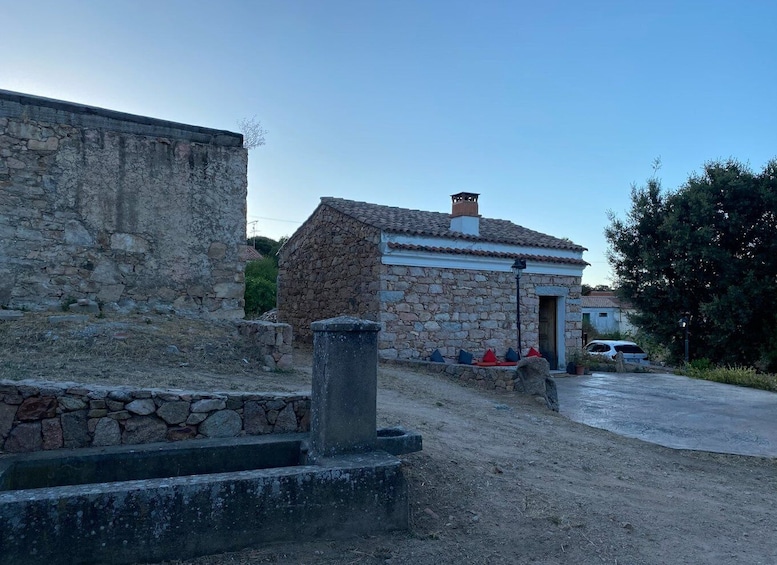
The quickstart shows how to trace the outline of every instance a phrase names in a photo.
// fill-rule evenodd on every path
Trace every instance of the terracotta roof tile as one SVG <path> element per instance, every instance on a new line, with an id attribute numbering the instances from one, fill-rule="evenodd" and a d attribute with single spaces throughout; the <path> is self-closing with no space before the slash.
<path id="1" fill-rule="evenodd" d="M 241 245 L 238 252 L 239 258 L 242 261 L 252 261 L 259 260 L 263 259 L 263 255 L 257 251 L 254 247 L 247 245 Z"/>
<path id="2" fill-rule="evenodd" d="M 581 297 L 581 304 L 583 308 L 612 308 L 631 309 L 632 307 L 629 303 L 623 302 L 613 295 L 603 296 L 587 295 Z"/>
<path id="3" fill-rule="evenodd" d="M 389 242 L 388 247 L 392 249 L 422 251 L 437 253 L 468 255 L 512 259 L 520 258 L 538 262 L 569 264 L 587 266 L 587 262 L 581 259 L 550 256 L 546 255 L 524 254 L 519 254 L 478 250 L 431 246 L 427 246 Z"/>
<path id="4" fill-rule="evenodd" d="M 424 211 L 386 206 L 331 197 L 321 197 L 321 203 L 328 206 L 361 222 L 386 232 L 451 238 L 526 246 L 579 251 L 585 251 L 585 248 L 568 240 L 554 237 L 523 227 L 506 220 L 486 218 L 480 218 L 480 236 L 468 235 L 450 230 L 450 215 L 446 213 Z"/>

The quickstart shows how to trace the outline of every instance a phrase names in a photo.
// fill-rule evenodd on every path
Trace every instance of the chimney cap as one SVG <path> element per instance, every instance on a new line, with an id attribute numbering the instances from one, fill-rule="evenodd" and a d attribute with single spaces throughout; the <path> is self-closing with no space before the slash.
<path id="1" fill-rule="evenodd" d="M 477 202 L 480 194 L 478 193 L 465 192 L 461 192 L 456 194 L 451 195 L 452 202 L 468 201 Z"/>

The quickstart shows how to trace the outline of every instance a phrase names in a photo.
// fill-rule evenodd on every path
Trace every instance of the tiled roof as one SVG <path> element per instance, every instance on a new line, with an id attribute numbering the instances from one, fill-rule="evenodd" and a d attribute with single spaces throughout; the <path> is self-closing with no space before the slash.
<path id="1" fill-rule="evenodd" d="M 633 305 L 620 299 L 612 293 L 608 294 L 596 294 L 595 290 L 590 295 L 582 296 L 581 299 L 581 304 L 583 308 L 595 308 L 599 309 L 604 308 L 618 308 L 622 310 L 629 310 L 633 309 Z"/>
<path id="2" fill-rule="evenodd" d="M 263 259 L 263 255 L 257 251 L 254 247 L 247 245 L 241 245 L 238 252 L 239 258 L 242 261 L 252 261 L 259 260 Z"/>
<path id="3" fill-rule="evenodd" d="M 609 296 L 581 296 L 581 306 L 584 308 L 619 308 L 620 304 L 616 302 L 616 298 Z"/>
<path id="4" fill-rule="evenodd" d="M 424 211 L 386 206 L 331 197 L 322 197 L 320 202 L 361 222 L 386 232 L 463 239 L 525 246 L 578 251 L 583 252 L 585 248 L 568 240 L 555 237 L 525 228 L 509 221 L 481 217 L 480 221 L 479 236 L 470 235 L 450 230 L 450 215 L 446 213 Z"/>
<path id="5" fill-rule="evenodd" d="M 512 259 L 520 258 L 538 262 L 570 264 L 584 266 L 589 264 L 582 259 L 530 254 L 519 254 L 479 250 L 451 248 L 445 247 L 427 246 L 389 242 L 388 247 L 392 249 L 421 251 L 437 253 L 468 255 Z"/>

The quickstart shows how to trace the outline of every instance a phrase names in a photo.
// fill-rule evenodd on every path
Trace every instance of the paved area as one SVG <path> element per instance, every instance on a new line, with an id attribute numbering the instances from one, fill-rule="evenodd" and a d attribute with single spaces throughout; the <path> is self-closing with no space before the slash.
<path id="1" fill-rule="evenodd" d="M 596 373 L 586 376 L 556 378 L 561 414 L 572 420 L 627 436 L 673 448 L 767 457 L 777 457 L 777 393 L 751 389 L 668 374 L 633 374 Z"/>

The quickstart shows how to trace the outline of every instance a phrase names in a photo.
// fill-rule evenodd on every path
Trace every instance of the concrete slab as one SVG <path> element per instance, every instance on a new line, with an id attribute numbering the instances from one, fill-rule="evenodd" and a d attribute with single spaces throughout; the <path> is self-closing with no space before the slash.
<path id="1" fill-rule="evenodd" d="M 589 376 L 556 378 L 561 414 L 572 420 L 627 436 L 672 448 L 777 458 L 777 393 L 751 389 L 668 374 L 595 373 Z"/>

